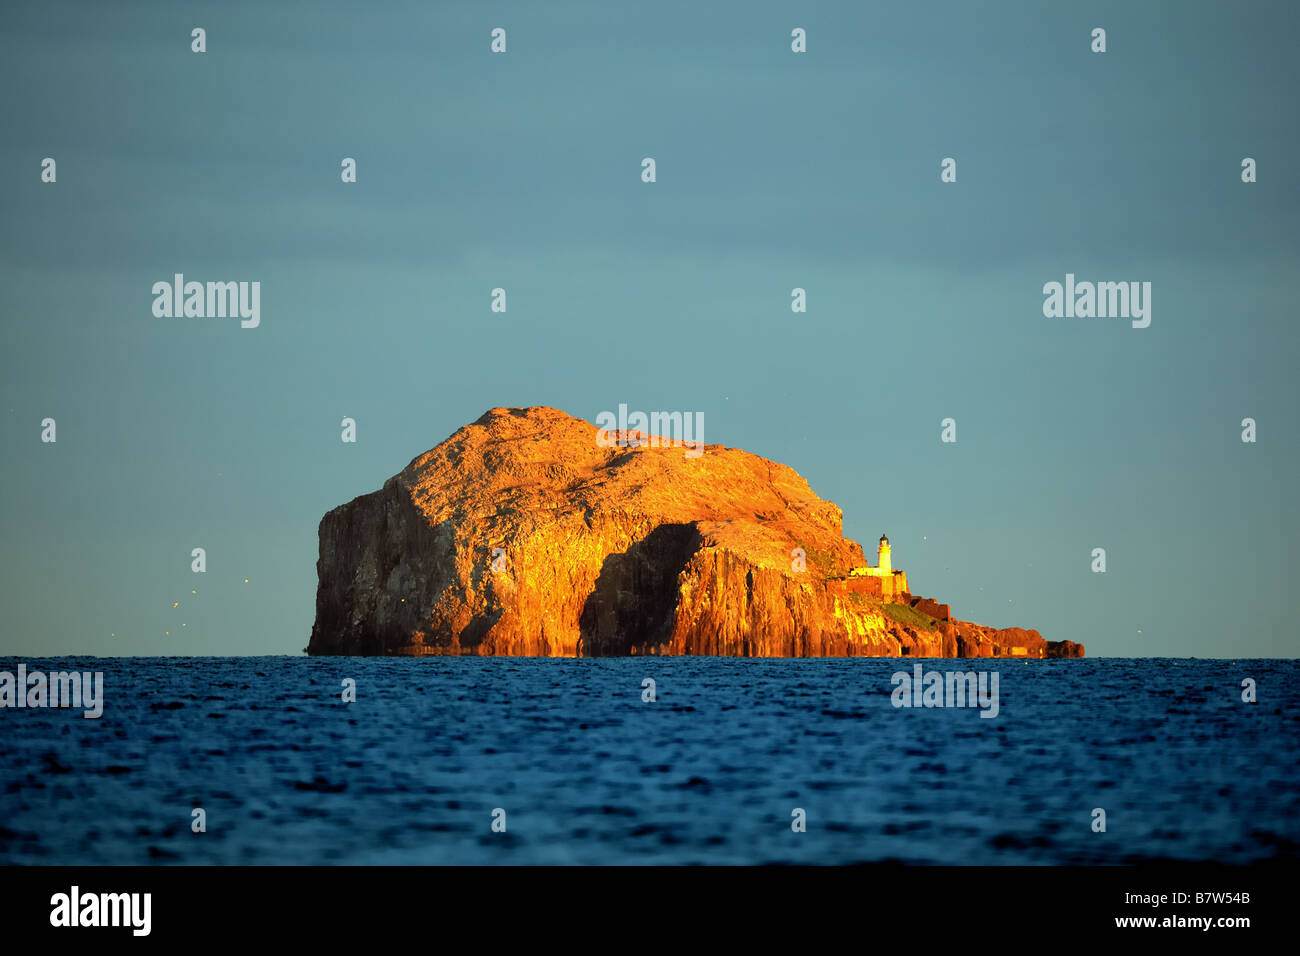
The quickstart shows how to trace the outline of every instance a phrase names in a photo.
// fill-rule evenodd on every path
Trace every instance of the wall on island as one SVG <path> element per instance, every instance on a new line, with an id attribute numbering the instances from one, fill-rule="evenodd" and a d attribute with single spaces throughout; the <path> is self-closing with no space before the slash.
<path id="1" fill-rule="evenodd" d="M 830 593 L 839 594 L 857 594 L 880 599 L 884 598 L 884 590 L 881 578 L 875 577 L 856 576 L 847 578 L 831 579 L 826 582 L 827 589 Z"/>
<path id="2" fill-rule="evenodd" d="M 831 579 L 826 582 L 829 591 L 841 594 L 847 593 L 860 594 L 888 602 L 906 603 L 908 599 L 906 574 L 902 571 L 896 570 L 887 575 L 852 575 L 847 578 Z"/>

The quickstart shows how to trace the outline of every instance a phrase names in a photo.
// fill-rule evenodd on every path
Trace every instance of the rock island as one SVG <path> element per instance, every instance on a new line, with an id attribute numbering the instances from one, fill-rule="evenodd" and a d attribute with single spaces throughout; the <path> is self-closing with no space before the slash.
<path id="1" fill-rule="evenodd" d="M 601 435 L 596 426 L 550 407 L 494 408 L 419 457 L 376 491 L 329 511 L 320 522 L 316 616 L 307 651 L 313 655 L 480 655 L 580 657 L 641 655 L 961 657 L 1079 657 L 1082 645 L 1045 640 L 1036 630 L 992 628 L 954 619 L 947 604 L 911 593 L 904 571 L 893 568 L 890 542 L 882 535 L 873 566 L 859 544 L 842 536 L 842 510 L 817 496 L 794 469 L 735 448 L 679 442 L 635 431 Z"/>

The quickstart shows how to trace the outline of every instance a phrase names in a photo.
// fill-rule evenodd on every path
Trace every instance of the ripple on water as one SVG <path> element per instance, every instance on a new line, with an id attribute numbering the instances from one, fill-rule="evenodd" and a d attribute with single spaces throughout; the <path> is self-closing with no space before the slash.
<path id="1" fill-rule="evenodd" d="M 894 709 L 890 697 L 895 662 L 871 660 L 725 660 L 702 658 L 565 661 L 553 660 L 224 658 L 85 660 L 79 668 L 105 671 L 106 708 L 95 722 L 67 712 L 10 710 L 0 748 L 0 788 L 5 796 L 0 861 L 57 864 L 170 863 L 844 863 L 878 861 L 941 863 L 1114 863 L 1153 859 L 1247 861 L 1300 855 L 1300 771 L 1294 758 L 1300 666 L 1291 661 L 979 661 L 980 669 L 1000 668 L 1001 712 L 994 720 L 965 709 Z M 1239 672 L 1245 667 L 1275 695 L 1268 708 L 1240 703 Z M 346 705 L 333 692 L 343 676 L 357 679 L 358 700 Z M 641 680 L 655 676 L 659 701 L 643 703 Z M 195 807 L 207 812 L 207 833 L 190 831 Z M 1092 831 L 1094 808 L 1107 811 L 1106 832 Z M 497 808 L 505 811 L 506 833 L 490 828 Z M 796 808 L 805 814 L 806 831 L 791 829 Z"/>

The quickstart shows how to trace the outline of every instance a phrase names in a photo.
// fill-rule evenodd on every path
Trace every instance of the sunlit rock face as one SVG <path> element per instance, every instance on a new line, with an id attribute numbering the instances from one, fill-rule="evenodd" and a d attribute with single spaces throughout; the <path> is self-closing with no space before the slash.
<path id="1" fill-rule="evenodd" d="M 784 465 L 724 446 L 688 447 L 667 440 L 644 443 L 642 433 L 616 433 L 617 442 L 600 441 L 596 426 L 551 408 L 494 408 L 415 460 L 376 491 L 329 512 L 321 522 L 316 618 L 307 652 L 322 655 L 447 655 L 590 656 L 676 654 L 744 656 L 1079 656 L 1082 647 L 1044 641 L 1036 631 L 996 630 L 955 620 L 937 621 L 907 606 L 907 593 L 886 604 L 877 578 L 849 574 L 868 565 L 860 545 L 843 537 L 840 508 L 816 496 L 802 477 Z"/>

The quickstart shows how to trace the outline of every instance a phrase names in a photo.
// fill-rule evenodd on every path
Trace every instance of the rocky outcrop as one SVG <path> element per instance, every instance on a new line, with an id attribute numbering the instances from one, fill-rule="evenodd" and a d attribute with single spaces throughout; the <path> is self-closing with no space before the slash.
<path id="1" fill-rule="evenodd" d="M 378 490 L 329 512 L 321 522 L 316 617 L 307 652 L 318 655 L 459 654 L 542 656 L 666 655 L 791 656 L 1081 656 L 1082 646 L 1045 641 L 1036 631 L 998 630 L 955 620 L 937 621 L 910 606 L 885 602 L 845 585 L 850 569 L 867 565 L 860 545 L 843 537 L 841 510 L 813 493 L 804 479 L 784 465 L 720 445 L 684 448 L 680 443 L 637 444 L 641 433 L 619 433 L 620 446 L 601 447 L 595 426 L 551 408 L 496 408 L 415 460 Z"/>

